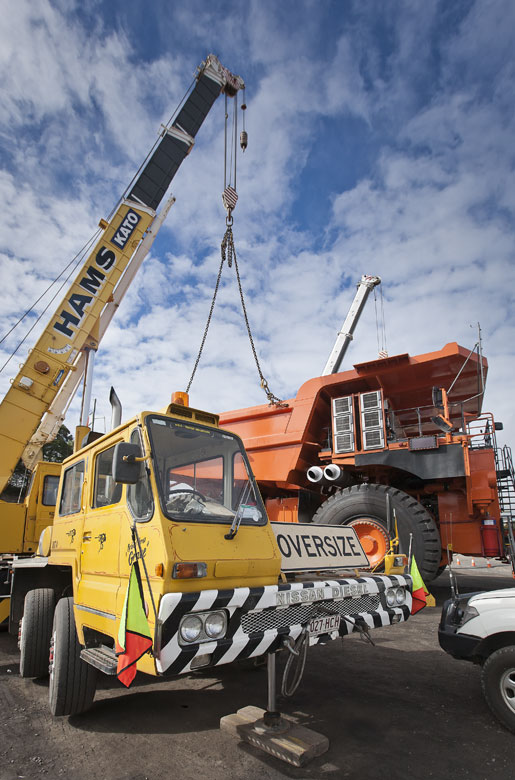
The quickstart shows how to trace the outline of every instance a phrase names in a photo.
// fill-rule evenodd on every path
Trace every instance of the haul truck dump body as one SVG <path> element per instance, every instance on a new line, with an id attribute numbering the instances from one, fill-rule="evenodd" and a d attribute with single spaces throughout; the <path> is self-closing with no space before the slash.
<path id="1" fill-rule="evenodd" d="M 416 356 L 402 354 L 355 365 L 352 370 L 308 380 L 285 406 L 260 406 L 222 413 L 220 425 L 236 432 L 244 441 L 271 520 L 350 524 L 354 526 L 373 565 L 378 564 L 388 547 L 385 497 L 389 494 L 397 517 L 402 544 L 407 554 L 411 532 L 417 561 L 424 578 L 430 582 L 446 562 L 446 546 L 464 554 L 502 556 L 500 495 L 497 480 L 499 473 L 495 443 L 495 424 L 491 415 L 481 413 L 481 383 L 487 376 L 487 360 L 452 342 L 439 351 Z M 444 389 L 453 387 L 448 397 Z"/>
<path id="2" fill-rule="evenodd" d="M 64 462 L 54 522 L 42 535 L 38 556 L 14 561 L 10 625 L 13 632 L 19 629 L 22 675 L 43 676 L 48 666 L 48 648 L 50 644 L 50 706 L 53 714 L 70 714 L 86 710 L 94 697 L 96 669 L 109 674 L 117 673 L 116 649 L 131 569 L 136 559 L 141 569 L 142 597 L 148 617 L 152 649 L 138 660 L 137 669 L 153 675 L 177 674 L 276 651 L 305 632 L 311 644 L 407 620 L 411 606 L 411 578 L 404 574 L 353 576 L 333 572 L 299 580 L 281 578 L 281 554 L 241 441 L 236 435 L 219 428 L 217 416 L 173 403 L 162 413 L 145 412 L 80 450 Z M 361 553 L 357 540 L 340 549 L 342 554 Z"/>

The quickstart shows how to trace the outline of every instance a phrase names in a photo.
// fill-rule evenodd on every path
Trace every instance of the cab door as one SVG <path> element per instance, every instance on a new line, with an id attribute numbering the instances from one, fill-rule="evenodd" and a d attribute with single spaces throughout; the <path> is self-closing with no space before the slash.
<path id="1" fill-rule="evenodd" d="M 41 533 L 45 528 L 53 523 L 61 469 L 61 463 L 45 462 L 39 462 L 36 467 L 33 483 L 27 500 L 26 527 L 24 542 L 24 552 L 32 552 L 36 549 Z"/>
<path id="2" fill-rule="evenodd" d="M 123 486 L 115 483 L 112 477 L 114 445 L 94 453 L 92 467 L 93 478 L 84 518 L 80 562 L 81 576 L 77 591 L 77 605 L 92 615 L 96 614 L 108 620 L 115 620 L 117 595 L 120 584 L 119 568 L 120 527 L 122 522 L 127 522 L 124 502 L 122 502 Z"/>

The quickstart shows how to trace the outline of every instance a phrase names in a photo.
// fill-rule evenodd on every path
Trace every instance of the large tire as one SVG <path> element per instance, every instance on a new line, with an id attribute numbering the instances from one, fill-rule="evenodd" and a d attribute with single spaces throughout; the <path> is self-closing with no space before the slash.
<path id="1" fill-rule="evenodd" d="M 73 715 L 86 711 L 91 705 L 95 696 L 97 670 L 80 659 L 81 647 L 77 639 L 72 598 L 62 598 L 58 603 L 55 610 L 50 655 L 50 670 L 49 701 L 50 709 L 53 715 Z"/>
<path id="2" fill-rule="evenodd" d="M 488 657 L 483 665 L 481 675 L 482 690 L 487 703 L 495 717 L 508 729 L 515 733 L 515 646 L 507 646 L 495 651 Z"/>
<path id="3" fill-rule="evenodd" d="M 389 494 L 392 511 L 395 509 L 401 552 L 408 554 L 411 533 L 413 536 L 412 548 L 421 576 L 426 584 L 432 581 L 437 575 L 441 558 L 441 545 L 439 533 L 434 519 L 424 507 L 411 496 L 397 489 L 377 484 L 359 484 L 338 491 L 326 500 L 314 515 L 313 522 L 323 524 L 355 526 L 359 536 L 372 564 L 381 559 L 388 546 L 389 537 L 387 530 L 386 505 L 386 495 Z"/>
<path id="4" fill-rule="evenodd" d="M 28 592 L 25 597 L 23 615 L 20 625 L 19 647 L 20 651 L 20 675 L 25 678 L 32 677 L 43 677 L 48 675 L 49 669 L 49 650 L 52 631 L 52 624 L 55 605 L 55 597 L 53 589 L 39 588 Z"/>

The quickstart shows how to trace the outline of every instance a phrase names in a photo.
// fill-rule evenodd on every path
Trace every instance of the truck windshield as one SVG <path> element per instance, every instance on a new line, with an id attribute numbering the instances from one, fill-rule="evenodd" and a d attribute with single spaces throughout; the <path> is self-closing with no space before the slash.
<path id="1" fill-rule="evenodd" d="M 147 419 L 156 479 L 159 489 L 161 506 L 165 514 L 172 519 L 202 522 L 210 522 L 231 524 L 237 511 L 242 525 L 261 525 L 266 523 L 266 516 L 262 501 L 249 468 L 245 452 L 239 439 L 227 432 L 209 428 L 193 423 L 152 416 Z"/>

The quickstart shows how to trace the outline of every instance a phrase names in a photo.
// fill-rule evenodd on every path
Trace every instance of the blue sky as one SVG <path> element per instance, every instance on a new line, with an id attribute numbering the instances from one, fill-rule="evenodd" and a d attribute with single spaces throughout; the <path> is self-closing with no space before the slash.
<path id="1" fill-rule="evenodd" d="M 515 5 L 507 0 L 456 1 L 286 0 L 155 2 L 108 0 L 4 0 L 0 47 L 0 193 L 4 218 L 0 231 L 0 264 L 4 294 L 0 302 L 0 334 L 4 333 L 93 234 L 99 219 L 110 212 L 185 92 L 200 62 L 211 52 L 246 81 L 248 151 L 238 159 L 238 201 L 234 231 L 249 313 L 265 375 L 275 395 L 291 398 L 305 380 L 321 372 L 363 272 L 382 276 L 388 352 L 417 354 L 438 349 L 451 340 L 472 348 L 481 322 L 484 350 L 490 365 L 485 406 L 506 424 L 504 440 L 513 441 L 515 419 L 510 396 L 514 377 L 514 84 Z M 108 389 L 114 383 L 127 415 L 141 408 L 163 408 L 172 391 L 187 385 L 203 330 L 217 273 L 225 216 L 220 197 L 223 186 L 223 100 L 218 100 L 200 131 L 194 148 L 171 185 L 177 203 L 106 336 L 98 353 L 95 392 L 99 416 L 108 416 Z M 234 275 L 226 272 L 205 353 L 191 392 L 191 404 L 219 411 L 264 402 L 240 312 Z M 378 352 L 374 302 L 370 301 L 358 328 L 345 365 L 374 358 Z M 26 353 L 22 350 L 0 376 L 2 392 Z M 17 343 L 15 333 L 0 345 L 2 364 Z M 74 427 L 77 404 L 73 405 L 66 423 Z"/>

